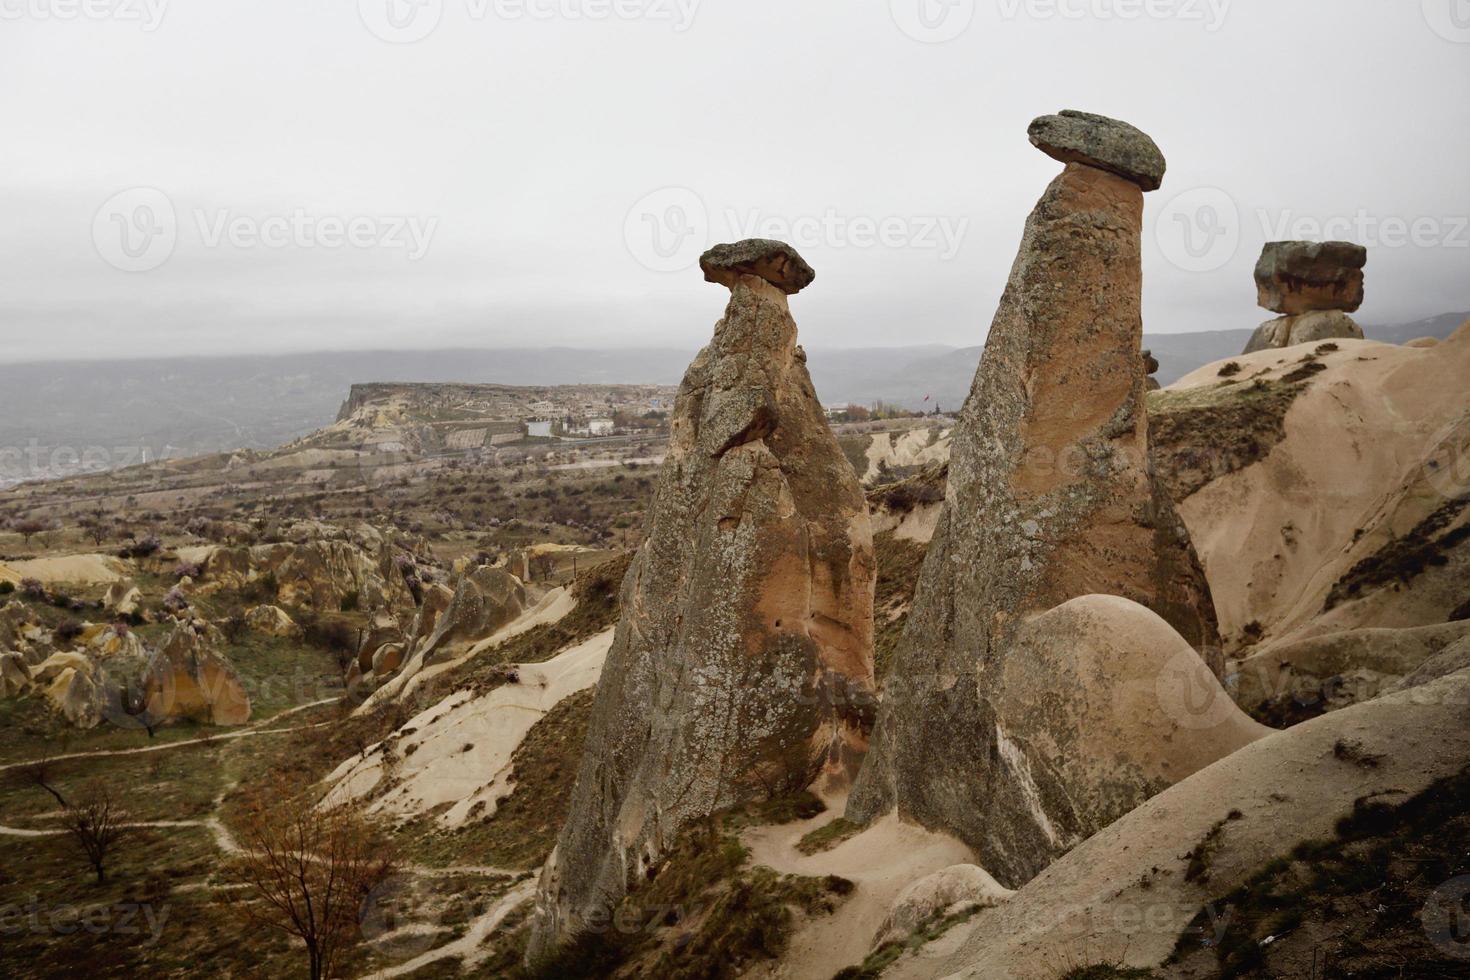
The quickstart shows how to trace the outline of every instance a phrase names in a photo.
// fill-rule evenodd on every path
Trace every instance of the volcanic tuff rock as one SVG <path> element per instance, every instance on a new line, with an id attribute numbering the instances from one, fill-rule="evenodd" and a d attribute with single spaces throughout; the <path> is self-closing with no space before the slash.
<path id="1" fill-rule="evenodd" d="M 794 294 L 814 282 L 815 272 L 792 247 L 783 242 L 761 239 L 750 239 L 738 243 L 717 245 L 701 256 L 700 265 L 707 281 L 721 284 L 733 289 L 742 276 L 754 276 L 763 279 L 788 294 Z"/>
<path id="2" fill-rule="evenodd" d="M 1363 302 L 1366 248 L 1348 242 L 1267 242 L 1254 270 L 1259 306 L 1285 315 L 1261 324 L 1246 346 L 1244 354 L 1329 339 L 1364 339 L 1362 328 L 1346 313 L 1357 310 Z"/>
<path id="3" fill-rule="evenodd" d="M 1367 258 L 1366 247 L 1346 242 L 1324 242 L 1287 241 L 1266 243 L 1255 269 L 1255 279 L 1258 289 L 1258 304 L 1264 308 L 1287 316 L 1323 310 L 1356 311 L 1364 300 L 1364 268 Z"/>
<path id="4" fill-rule="evenodd" d="M 434 630 L 423 650 L 425 665 L 442 659 L 453 646 L 484 640 L 517 617 L 525 608 L 526 594 L 524 585 L 517 577 L 500 568 L 486 565 L 478 567 L 461 578 L 446 609 L 434 619 Z"/>
<path id="5" fill-rule="evenodd" d="M 1029 729 L 1019 716 L 1027 696 L 1056 700 L 1050 673 L 1028 678 L 1026 691 L 1005 691 L 1020 658 L 1036 656 L 1020 645 L 1026 620 L 1075 598 L 1100 593 L 1141 603 L 1183 635 L 1174 652 L 1206 670 L 1189 647 L 1206 650 L 1215 674 L 1222 670 L 1211 595 L 1184 525 L 1148 464 L 1141 329 L 1141 230 L 1143 197 L 1139 184 L 1075 161 L 1054 180 L 1032 213 L 971 392 L 954 435 L 946 497 L 885 694 L 871 751 L 850 800 L 848 816 L 865 823 L 896 806 L 900 815 L 954 834 L 979 852 L 980 864 L 1008 886 L 1024 882 L 1074 842 L 1214 755 L 1209 743 L 1175 751 L 1169 725 L 1118 738 L 1124 756 L 1101 771 L 1050 752 L 1085 753 L 1088 730 L 1067 703 L 1042 715 L 1058 728 Z M 1135 664 L 1151 647 L 1136 644 L 1108 655 Z M 1118 682 L 1104 674 L 1079 680 L 1082 691 Z M 1068 643 L 1085 643 L 1089 634 L 1059 630 Z M 1105 130 L 1080 142 L 1108 143 L 1112 131 Z"/>
<path id="6" fill-rule="evenodd" d="M 675 404 L 669 449 L 649 515 L 648 534 L 622 583 L 622 614 L 601 680 L 566 825 L 542 876 L 529 957 L 533 959 L 586 929 L 652 871 L 680 831 L 692 822 L 741 802 L 804 786 L 824 771 L 838 780 L 851 773 L 866 746 L 863 712 L 872 696 L 872 605 L 875 569 L 867 511 L 855 474 L 828 428 L 808 374 L 786 298 L 810 272 L 793 250 L 779 243 L 748 242 L 712 250 L 702 263 L 708 274 L 731 286 L 732 296 L 711 342 L 690 365 Z"/>
<path id="7" fill-rule="evenodd" d="M 1360 326 L 1348 315 L 1339 311 L 1315 311 L 1299 315 L 1279 317 L 1261 324 L 1252 336 L 1243 352 L 1249 354 L 1262 350 L 1288 347 L 1311 342 L 1329 339 L 1363 339 L 1364 335 Z"/>
<path id="8" fill-rule="evenodd" d="M 180 622 L 164 642 L 150 664 L 145 686 L 148 711 L 156 717 L 166 720 L 187 720 L 221 726 L 243 725 L 249 720 L 251 709 L 249 696 L 235 668 L 216 651 L 223 641 L 217 630 L 201 622 Z"/>
<path id="9" fill-rule="evenodd" d="M 1160 188 L 1166 168 L 1165 158 L 1152 139 L 1130 124 L 1103 116 L 1074 110 L 1063 110 L 1060 114 L 1040 117 L 1030 124 L 1028 135 L 1031 143 L 1043 152 L 1063 163 L 1081 163 L 1118 175 L 1138 185 L 1146 192 Z"/>

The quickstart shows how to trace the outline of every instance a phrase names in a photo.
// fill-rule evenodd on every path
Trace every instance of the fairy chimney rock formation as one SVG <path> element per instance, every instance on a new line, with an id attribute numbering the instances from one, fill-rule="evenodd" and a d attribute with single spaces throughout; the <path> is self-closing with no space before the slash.
<path id="1" fill-rule="evenodd" d="M 1032 211 L 953 442 L 947 494 L 883 697 L 872 746 L 849 803 L 848 816 L 863 823 L 889 811 L 958 837 L 977 851 L 979 863 L 1009 887 L 1018 887 L 1070 846 L 1217 754 L 1212 725 L 1184 731 L 1159 710 L 1150 720 L 1098 716 L 1130 701 L 1118 689 L 1150 677 L 1162 634 L 1206 691 L 1219 691 L 1219 639 L 1210 592 L 1187 531 L 1148 462 L 1148 420 L 1144 405 L 1147 363 L 1141 351 L 1141 240 L 1143 188 L 1160 180 L 1165 164 L 1150 139 L 1125 124 L 1076 112 L 1034 122 L 1031 140 L 1068 163 Z M 1092 764 L 1088 737 L 1106 731 L 1107 765 Z M 1232 716 L 1220 746 L 1239 744 L 1242 719 Z M 1134 637 L 1107 647 L 1104 634 L 1126 626 Z M 1097 601 L 1110 611 L 1105 617 L 1087 613 Z"/>
<path id="2" fill-rule="evenodd" d="M 1358 310 L 1364 299 L 1364 269 L 1367 258 L 1366 247 L 1346 242 L 1322 242 L 1286 241 L 1266 243 L 1254 271 L 1260 307 L 1284 315 L 1262 324 L 1253 335 L 1244 353 L 1334 338 L 1362 339 L 1365 334 L 1349 314 Z"/>
<path id="3" fill-rule="evenodd" d="M 808 374 L 787 299 L 815 277 L 811 269 L 788 244 L 758 240 L 713 248 L 700 262 L 707 278 L 730 288 L 730 301 L 709 345 L 694 359 L 680 386 L 671 423 L 671 442 L 650 510 L 646 538 L 623 581 L 619 624 L 602 673 L 568 818 L 541 879 L 529 956 L 531 961 L 593 927 L 653 868 L 685 827 L 720 809 L 809 785 L 815 778 L 850 779 L 864 753 L 873 693 L 872 608 L 875 568 L 866 504 L 856 476 L 827 425 Z"/>

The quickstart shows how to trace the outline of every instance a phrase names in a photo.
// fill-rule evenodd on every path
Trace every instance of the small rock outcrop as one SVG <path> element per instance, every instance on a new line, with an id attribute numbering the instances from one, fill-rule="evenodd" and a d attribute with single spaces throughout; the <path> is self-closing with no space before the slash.
<path id="1" fill-rule="evenodd" d="M 1363 330 L 1348 314 L 1359 309 L 1364 299 L 1364 272 L 1367 256 L 1365 247 L 1345 242 L 1267 242 L 1255 269 L 1259 306 L 1284 315 L 1260 325 L 1243 352 L 1248 353 L 1334 338 L 1363 339 Z"/>
<path id="2" fill-rule="evenodd" d="M 901 891 L 892 904 L 872 943 L 874 949 L 890 942 L 903 942 L 917 929 L 945 915 L 971 909 L 991 908 L 1009 899 L 1015 893 L 999 885 L 984 869 L 972 864 L 961 864 L 948 867 L 913 882 Z"/>
<path id="3" fill-rule="evenodd" d="M 251 608 L 245 613 L 244 620 L 246 626 L 257 633 L 278 638 L 293 638 L 301 635 L 301 627 L 281 608 L 271 605 L 262 605 Z"/>
<path id="4" fill-rule="evenodd" d="M 32 682 L 30 667 L 19 653 L 11 652 L 0 653 L 0 697 L 10 697 L 29 689 Z"/>
<path id="5" fill-rule="evenodd" d="M 130 580 L 119 580 L 108 587 L 103 600 L 103 608 L 111 613 L 125 618 L 137 615 L 140 610 L 142 599 L 141 591 Z"/>
<path id="6" fill-rule="evenodd" d="M 1093 648 L 1090 631 L 1114 629 L 1107 617 L 1080 624 L 1070 616 L 1055 620 L 1057 651 L 1029 639 L 1037 616 L 1085 595 L 1123 602 L 1150 621 L 1217 687 L 1223 665 L 1211 593 L 1183 522 L 1149 465 L 1144 360 L 1141 355 L 1141 239 L 1144 185 L 1134 177 L 1074 159 L 1052 183 L 1031 214 L 967 404 L 954 433 L 946 496 L 885 692 L 871 751 L 849 801 L 848 816 L 864 824 L 888 811 L 958 837 L 977 852 L 980 864 L 1008 886 L 1020 885 L 1068 847 L 1214 754 L 1206 744 L 1179 749 L 1179 724 L 1138 731 L 1125 719 L 1114 719 L 1121 755 L 1092 766 L 1088 706 L 1116 703 L 1118 681 L 1099 671 L 1072 682 L 1062 666 Z M 1098 649 L 1095 659 L 1132 664 L 1155 655 L 1145 643 Z M 1132 127 L 1098 120 L 1096 133 L 1073 136 L 1078 145 L 1109 146 Z M 1094 117 L 1068 114 L 1069 132 Z"/>
<path id="7" fill-rule="evenodd" d="M 521 580 L 498 566 L 481 565 L 464 575 L 459 582 L 446 608 L 434 618 L 434 630 L 423 650 L 425 665 L 444 659 L 456 648 L 486 639 L 520 615 L 526 607 L 526 592 Z"/>
<path id="8" fill-rule="evenodd" d="M 152 659 L 143 685 L 148 714 L 161 721 L 187 720 L 221 726 L 243 725 L 248 722 L 251 710 L 250 699 L 241 679 L 232 665 L 214 650 L 221 641 L 217 631 L 200 622 L 183 622 L 178 624 Z"/>
<path id="9" fill-rule="evenodd" d="M 566 824 L 541 878 L 528 957 L 533 960 L 600 923 L 634 883 L 646 879 L 684 827 L 724 808 L 804 786 L 824 774 L 835 780 L 849 779 L 866 747 L 865 709 L 873 694 L 872 609 L 875 568 L 868 515 L 856 476 L 827 425 L 807 370 L 786 298 L 814 277 L 808 265 L 783 242 L 752 241 L 712 249 L 701 261 L 706 277 L 732 289 L 725 315 L 683 378 L 672 417 L 671 440 L 648 519 L 647 536 L 622 583 L 622 615 L 603 671 Z"/>

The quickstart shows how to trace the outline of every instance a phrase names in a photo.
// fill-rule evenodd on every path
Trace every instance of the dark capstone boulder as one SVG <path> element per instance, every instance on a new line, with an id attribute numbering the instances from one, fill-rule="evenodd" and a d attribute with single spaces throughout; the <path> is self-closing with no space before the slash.
<path id="1" fill-rule="evenodd" d="M 1059 114 L 1039 117 L 1030 124 L 1028 135 L 1032 144 L 1050 156 L 1064 163 L 1082 163 L 1121 176 L 1147 191 L 1160 188 L 1166 169 L 1166 159 L 1152 139 L 1133 125 L 1104 116 L 1073 110 L 1064 110 Z"/>
<path id="2" fill-rule="evenodd" d="M 1258 305 L 1286 316 L 1326 310 L 1353 312 L 1359 309 L 1364 299 L 1364 269 L 1367 258 L 1366 248 L 1352 243 L 1335 241 L 1325 242 L 1287 241 L 1266 243 L 1255 268 L 1254 275 L 1258 290 Z"/>

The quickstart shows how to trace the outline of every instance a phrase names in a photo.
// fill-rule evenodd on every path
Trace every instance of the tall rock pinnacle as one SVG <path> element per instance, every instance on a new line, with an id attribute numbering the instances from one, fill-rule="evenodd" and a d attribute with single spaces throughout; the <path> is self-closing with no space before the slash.
<path id="1" fill-rule="evenodd" d="M 730 287 L 731 298 L 710 342 L 683 377 L 672 418 L 670 447 L 650 511 L 648 533 L 622 585 L 622 614 L 603 672 L 566 824 L 542 877 L 529 956 L 533 960 L 606 918 L 634 882 L 648 878 L 682 829 L 717 810 L 806 785 L 824 773 L 850 779 L 866 749 L 866 728 L 853 706 L 872 703 L 872 608 L 875 568 L 866 506 L 857 478 L 827 425 L 811 383 L 786 299 L 815 278 L 810 267 L 784 243 L 756 240 L 713 248 L 700 262 L 707 279 Z"/>
<path id="2" fill-rule="evenodd" d="M 1144 188 L 1159 186 L 1165 163 L 1151 139 L 1129 125 L 1090 114 L 1070 113 L 1033 122 L 1030 137 L 1041 150 L 1066 162 L 1031 214 L 953 442 L 947 496 L 888 683 L 871 751 L 850 800 L 848 815 L 863 823 L 895 807 L 906 818 L 955 835 L 977 850 L 981 865 L 1012 888 L 1031 877 L 1065 849 L 1214 756 L 1213 729 L 1179 731 L 1133 732 L 1141 719 L 1113 717 L 1121 704 L 1110 684 L 1139 683 L 1155 672 L 1114 663 L 1132 656 L 1128 643 L 1104 653 L 1086 629 L 1114 629 L 1137 618 L 1139 638 L 1177 630 L 1185 655 L 1218 687 L 1191 647 L 1204 649 L 1219 673 L 1217 628 L 1209 589 L 1185 528 L 1161 484 L 1148 471 L 1145 359 L 1141 356 L 1141 231 Z M 1104 766 L 1087 759 L 1090 726 L 1105 724 L 1087 712 L 1108 714 L 1106 725 L 1119 725 Z M 1081 680 L 1072 675 L 1102 656 L 1115 665 Z M 1234 745 L 1252 734 L 1249 722 L 1231 715 Z M 1068 600 L 1113 596 L 1100 611 Z"/>

